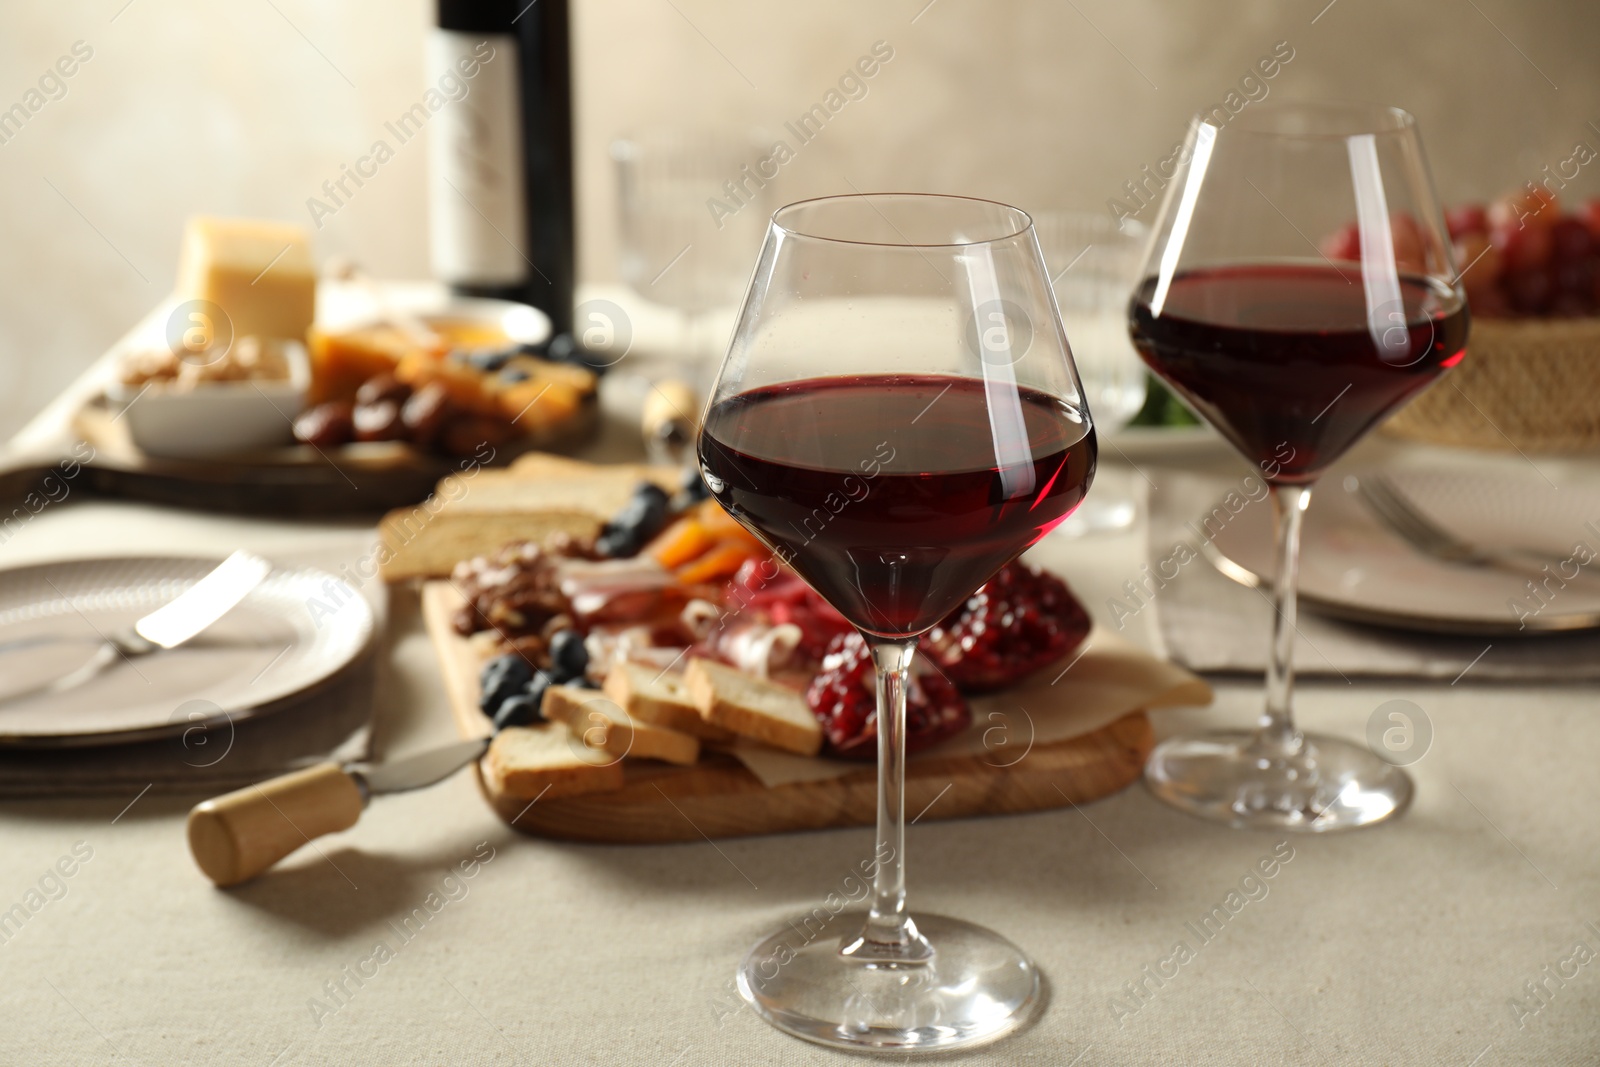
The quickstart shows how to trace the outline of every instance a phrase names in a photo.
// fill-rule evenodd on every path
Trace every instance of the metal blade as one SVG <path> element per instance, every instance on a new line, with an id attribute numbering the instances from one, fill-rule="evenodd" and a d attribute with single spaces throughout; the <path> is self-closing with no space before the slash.
<path id="1" fill-rule="evenodd" d="M 134 625 L 135 633 L 162 648 L 170 649 L 184 643 L 220 619 L 263 581 L 272 569 L 271 562 L 241 550 L 235 552 L 177 598 L 138 620 Z"/>
<path id="2" fill-rule="evenodd" d="M 400 760 L 378 764 L 351 763 L 344 769 L 364 780 L 370 793 L 377 794 L 405 791 L 429 786 L 441 781 L 477 759 L 488 749 L 491 738 L 483 737 L 434 749 Z"/>

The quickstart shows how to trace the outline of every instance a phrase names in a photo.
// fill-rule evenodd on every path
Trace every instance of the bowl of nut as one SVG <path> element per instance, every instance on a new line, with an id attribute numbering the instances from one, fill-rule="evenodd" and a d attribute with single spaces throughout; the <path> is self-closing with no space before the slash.
<path id="1" fill-rule="evenodd" d="M 310 385 L 310 365 L 304 345 L 292 340 L 245 335 L 224 346 L 177 352 L 165 347 L 137 349 L 123 357 L 115 379 L 107 388 L 107 398 L 119 421 L 124 422 L 135 445 L 148 455 L 171 458 L 200 458 L 271 448 L 291 443 L 293 420 L 303 411 Z"/>

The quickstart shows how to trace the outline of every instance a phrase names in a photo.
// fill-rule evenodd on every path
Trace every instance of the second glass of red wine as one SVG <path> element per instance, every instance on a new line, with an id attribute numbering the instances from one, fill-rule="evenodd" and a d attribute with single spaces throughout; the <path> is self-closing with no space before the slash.
<path id="1" fill-rule="evenodd" d="M 1300 732 L 1291 713 L 1300 530 L 1316 478 L 1369 431 L 1462 359 L 1468 328 L 1467 312 L 1414 119 L 1402 110 L 1363 104 L 1255 105 L 1239 114 L 1197 117 L 1163 206 L 1140 285 L 1130 304 L 1130 332 L 1145 362 L 1240 452 L 1270 489 L 1278 543 L 1274 609 L 1264 711 L 1258 729 L 1170 739 L 1158 747 L 1147 764 L 1146 781 L 1156 796 L 1186 811 L 1237 826 L 1322 832 L 1369 825 L 1401 812 L 1413 796 L 1410 778 L 1360 744 Z"/>
<path id="2" fill-rule="evenodd" d="M 704 478 L 721 504 L 861 631 L 877 667 L 878 778 L 877 835 L 871 854 L 839 858 L 839 876 L 863 887 L 864 911 L 822 906 L 757 943 L 737 972 L 740 992 L 759 1014 L 784 1031 L 820 1043 L 852 1049 L 947 1051 L 996 1039 L 1018 1028 L 1039 1005 L 1040 977 L 1029 957 L 1002 936 L 967 921 L 906 911 L 904 823 L 905 697 L 916 638 L 948 614 L 998 570 L 1067 517 L 1085 496 L 1096 466 L 1096 441 L 1030 219 L 1020 210 L 984 200 L 920 194 L 866 194 L 790 204 L 774 215 L 729 349 L 702 422 L 698 453 Z"/>

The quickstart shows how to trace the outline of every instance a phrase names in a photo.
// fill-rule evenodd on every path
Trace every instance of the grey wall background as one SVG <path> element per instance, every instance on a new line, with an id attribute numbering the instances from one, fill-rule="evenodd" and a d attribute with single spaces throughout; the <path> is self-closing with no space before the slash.
<path id="1" fill-rule="evenodd" d="M 1198 0 L 1188 3 L 1124 0 L 809 0 L 574 0 L 579 119 L 581 275 L 592 281 L 616 277 L 614 190 L 606 148 L 613 136 L 661 126 L 752 125 L 777 129 L 815 104 L 876 41 L 888 42 L 895 56 L 782 171 L 774 191 L 780 200 L 849 189 L 913 188 L 991 196 L 1031 208 L 1101 206 L 1141 167 L 1165 157 L 1193 109 L 1215 103 L 1282 40 L 1295 56 L 1268 85 L 1271 96 L 1373 99 L 1405 106 L 1419 115 L 1444 201 L 1489 197 L 1569 157 L 1577 140 L 1600 148 L 1600 8 L 1590 0 Z M 9 434 L 165 293 L 172 283 L 182 220 L 195 211 L 307 220 L 306 199 L 379 137 L 383 123 L 419 99 L 429 4 L 415 0 L 237 0 L 221 5 L 188 0 L 33 0 L 0 8 L 0 111 L 18 101 L 79 40 L 94 54 L 0 151 L 0 437 Z M 351 255 L 381 277 L 426 275 L 425 148 L 407 144 L 316 235 L 318 256 Z M 1570 200 L 1600 194 L 1600 162 L 1573 181 Z"/>

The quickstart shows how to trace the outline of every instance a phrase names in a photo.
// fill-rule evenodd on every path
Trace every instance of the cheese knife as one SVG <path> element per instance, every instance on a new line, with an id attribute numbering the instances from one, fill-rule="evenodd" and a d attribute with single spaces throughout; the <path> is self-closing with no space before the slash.
<path id="1" fill-rule="evenodd" d="M 201 802 L 188 813 L 187 832 L 191 853 L 199 869 L 220 888 L 252 879 L 315 838 L 352 827 L 373 796 L 422 788 L 438 783 L 483 756 L 492 740 L 488 736 L 442 746 L 407 758 L 381 763 L 357 762 L 325 762 Z"/>

